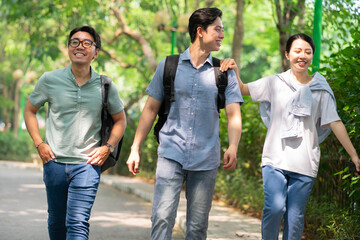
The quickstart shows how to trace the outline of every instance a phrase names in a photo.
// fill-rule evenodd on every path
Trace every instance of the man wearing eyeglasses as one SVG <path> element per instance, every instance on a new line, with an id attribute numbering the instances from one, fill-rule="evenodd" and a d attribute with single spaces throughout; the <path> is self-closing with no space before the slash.
<path id="1" fill-rule="evenodd" d="M 50 240 L 59 239 L 88 239 L 90 214 L 96 195 L 100 179 L 100 168 L 109 155 L 111 147 L 117 144 L 123 135 L 126 125 L 126 121 L 123 104 L 120 99 L 116 85 L 112 83 L 109 89 L 108 104 L 108 109 L 114 121 L 111 135 L 106 145 L 100 147 L 100 139 L 102 99 L 100 75 L 93 70 L 90 65 L 92 60 L 96 58 L 101 47 L 100 37 L 92 27 L 88 26 L 76 27 L 71 31 L 68 40 L 68 54 L 72 64 L 65 68 L 44 73 L 40 78 L 26 105 L 24 113 L 25 120 L 28 131 L 31 136 L 43 162 L 44 175 L 43 177 L 46 187 L 48 206 L 48 228 Z M 40 135 L 36 116 L 38 109 L 48 102 L 48 117 L 46 123 L 46 130 L 45 141 Z"/>

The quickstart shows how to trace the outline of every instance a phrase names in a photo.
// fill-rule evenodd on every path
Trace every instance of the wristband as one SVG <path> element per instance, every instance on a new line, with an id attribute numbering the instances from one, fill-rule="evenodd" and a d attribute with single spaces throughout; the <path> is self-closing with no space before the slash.
<path id="1" fill-rule="evenodd" d="M 45 142 L 42 141 L 41 143 L 36 146 L 35 145 L 36 149 L 38 149 L 39 146 Z"/>
<path id="2" fill-rule="evenodd" d="M 112 152 L 114 151 L 114 146 L 110 145 L 112 144 L 106 143 L 105 147 L 106 145 L 109 149 L 111 153 Z"/>

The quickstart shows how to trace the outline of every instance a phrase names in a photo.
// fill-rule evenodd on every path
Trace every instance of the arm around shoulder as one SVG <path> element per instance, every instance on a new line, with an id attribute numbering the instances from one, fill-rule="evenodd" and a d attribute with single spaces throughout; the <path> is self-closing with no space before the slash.
<path id="1" fill-rule="evenodd" d="M 242 96 L 250 96 L 249 87 L 248 89 L 248 84 L 244 84 L 241 79 L 240 77 L 238 68 L 236 63 L 234 59 L 228 58 L 226 59 L 221 60 L 221 64 L 220 69 L 222 71 L 226 71 L 229 69 L 235 70 L 234 71 L 235 73 L 237 78 L 240 89 Z"/>
<path id="2" fill-rule="evenodd" d="M 250 96 L 250 92 L 248 86 L 248 84 L 246 84 L 242 83 L 242 82 L 239 75 L 237 73 L 237 77 L 241 93 L 244 96 Z"/>

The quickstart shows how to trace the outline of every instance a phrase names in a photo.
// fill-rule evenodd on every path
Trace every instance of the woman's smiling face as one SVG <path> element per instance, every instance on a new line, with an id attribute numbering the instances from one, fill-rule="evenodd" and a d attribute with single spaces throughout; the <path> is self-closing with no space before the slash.
<path id="1" fill-rule="evenodd" d="M 312 61 L 313 57 L 313 52 L 312 48 L 308 42 L 304 40 L 299 38 L 299 39 L 294 40 L 291 46 L 290 51 L 285 53 L 286 57 L 290 61 L 291 69 L 295 71 L 307 71 Z"/>

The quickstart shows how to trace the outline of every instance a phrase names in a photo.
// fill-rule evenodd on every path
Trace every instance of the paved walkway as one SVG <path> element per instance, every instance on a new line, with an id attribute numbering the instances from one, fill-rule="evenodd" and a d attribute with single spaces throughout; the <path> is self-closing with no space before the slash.
<path id="1" fill-rule="evenodd" d="M 246 216 L 242 214 L 237 210 L 214 201 L 210 212 L 208 234 L 208 239 L 227 240 L 236 239 L 257 240 L 261 239 L 261 221 L 258 219 Z M 153 184 L 148 182 L 143 181 L 135 177 L 127 177 L 104 174 L 101 177 L 101 183 L 112 186 L 120 190 L 133 194 L 146 200 L 147 201 L 152 202 L 153 194 Z M 177 214 L 176 223 L 183 231 L 186 231 L 186 205 L 185 194 L 182 192 Z M 0 161 L 0 165 L 5 165 L 10 167 L 27 168 L 34 168 L 42 170 L 42 166 L 38 166 L 33 164 L 28 164 L 16 162 Z"/>

